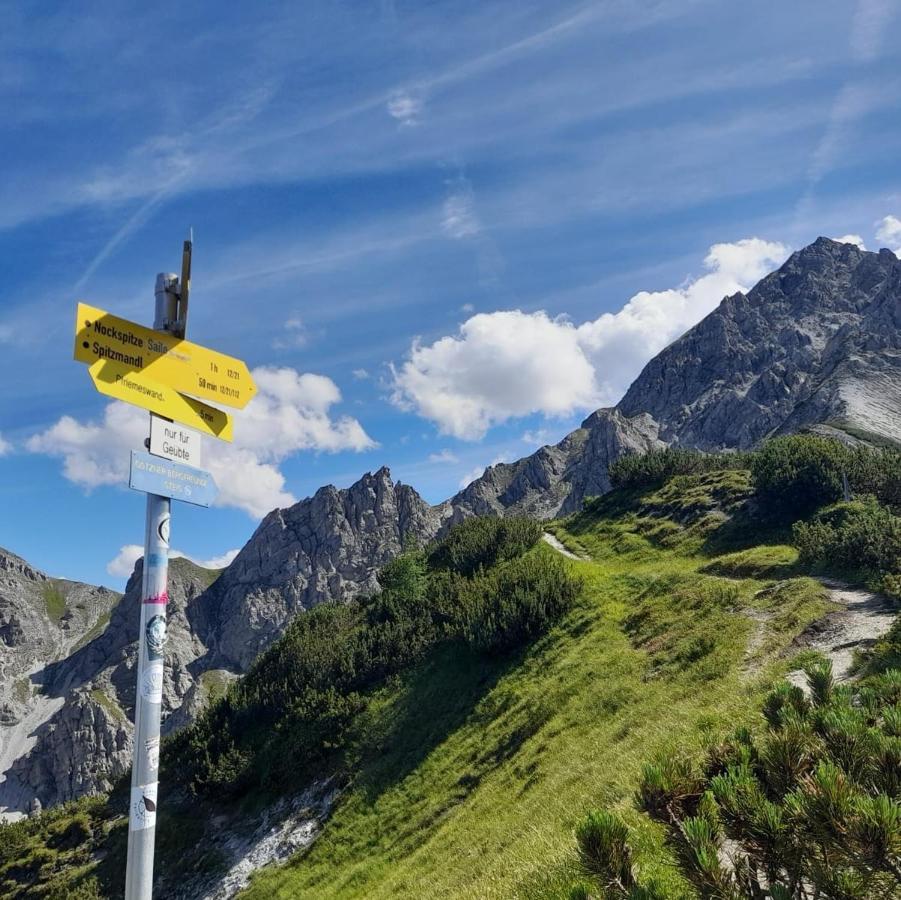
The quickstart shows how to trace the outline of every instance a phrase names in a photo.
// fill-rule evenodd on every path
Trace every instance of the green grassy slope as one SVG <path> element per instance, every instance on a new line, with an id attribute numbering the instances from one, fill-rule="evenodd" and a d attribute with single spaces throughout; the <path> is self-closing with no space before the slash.
<path id="1" fill-rule="evenodd" d="M 749 719 L 767 684 L 789 664 L 780 655 L 799 631 L 828 608 L 819 584 L 798 574 L 794 549 L 774 543 L 748 547 L 749 528 L 742 527 L 743 502 L 749 495 L 747 472 L 727 471 L 673 479 L 663 488 L 642 493 L 621 491 L 595 502 L 590 511 L 550 526 L 565 545 L 591 559 L 566 563 L 586 579 L 581 603 L 550 634 L 512 658 L 488 660 L 449 647 L 384 690 L 357 729 L 358 772 L 314 846 L 284 867 L 260 870 L 242 897 L 255 898 L 563 897 L 577 875 L 573 830 L 590 807 L 619 807 L 641 836 L 636 850 L 644 871 L 655 874 L 675 897 L 690 893 L 673 868 L 656 826 L 634 813 L 631 801 L 641 766 L 658 748 L 699 746 L 708 734 Z M 555 553 L 544 545 L 531 552 Z"/>
<path id="2" fill-rule="evenodd" d="M 809 575 L 811 568 L 866 582 L 901 598 L 901 470 L 895 455 L 846 458 L 817 439 L 797 438 L 742 456 L 702 457 L 680 451 L 621 459 L 612 469 L 618 489 L 588 503 L 582 514 L 542 525 L 579 558 L 567 559 L 539 540 L 541 526 L 524 520 L 468 520 L 431 549 L 407 552 L 380 572 L 381 594 L 346 605 L 325 605 L 300 618 L 193 726 L 164 743 L 157 863 L 164 892 L 197 876 L 216 876 L 231 862 L 210 837 L 253 828 L 269 805 L 324 778 L 344 787 L 316 842 L 285 865 L 258 870 L 243 898 L 567 898 L 581 877 L 574 831 L 589 810 L 615 809 L 632 829 L 629 839 L 640 873 L 674 898 L 695 896 L 675 866 L 659 823 L 638 811 L 634 799 L 643 766 L 661 751 L 699 758 L 704 747 L 743 724 L 760 723 L 760 706 L 773 680 L 812 656 L 794 651 L 793 638 L 830 609 L 826 590 Z M 82 801 L 0 830 L 0 893 L 16 898 L 121 897 L 126 831 L 126 780 L 110 798 Z M 861 673 L 895 667 L 900 656 L 897 626 L 856 662 Z M 844 465 L 850 467 L 855 492 L 879 498 L 835 504 Z"/>

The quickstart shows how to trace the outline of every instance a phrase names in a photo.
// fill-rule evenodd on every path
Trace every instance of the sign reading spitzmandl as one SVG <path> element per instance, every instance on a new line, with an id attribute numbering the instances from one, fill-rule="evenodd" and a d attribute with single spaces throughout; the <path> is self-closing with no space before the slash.
<path id="1" fill-rule="evenodd" d="M 166 458 L 192 466 L 198 467 L 202 465 L 201 456 L 202 437 L 200 433 L 192 429 L 152 414 L 150 424 L 150 438 L 149 449 L 151 454 Z"/>
<path id="2" fill-rule="evenodd" d="M 218 490 L 212 475 L 208 472 L 157 457 L 141 451 L 131 451 L 129 486 L 133 489 L 160 496 L 183 501 L 199 506 L 208 507 L 217 494 Z"/>
<path id="3" fill-rule="evenodd" d="M 77 309 L 74 355 L 76 360 L 91 365 L 99 361 L 110 361 L 146 374 L 150 378 L 177 391 L 232 407 L 243 409 L 256 393 L 256 386 L 245 363 L 240 360 L 176 337 L 171 334 L 147 328 L 84 303 L 79 303 Z"/>

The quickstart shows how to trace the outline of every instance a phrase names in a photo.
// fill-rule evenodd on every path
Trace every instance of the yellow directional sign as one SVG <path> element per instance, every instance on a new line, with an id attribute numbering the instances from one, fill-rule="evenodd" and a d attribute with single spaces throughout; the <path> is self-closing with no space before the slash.
<path id="1" fill-rule="evenodd" d="M 177 391 L 231 407 L 242 408 L 255 396 L 257 388 L 244 362 L 171 335 L 142 326 L 80 302 L 77 311 L 74 355 L 76 360 L 92 365 L 100 360 L 112 362 Z"/>
<path id="2" fill-rule="evenodd" d="M 104 395 L 142 407 L 161 416 L 190 426 L 225 441 L 233 441 L 233 422 L 231 416 L 223 411 L 181 394 L 177 391 L 154 381 L 142 371 L 135 371 L 130 365 L 108 360 L 101 360 L 90 365 L 89 372 L 96 389 Z"/>

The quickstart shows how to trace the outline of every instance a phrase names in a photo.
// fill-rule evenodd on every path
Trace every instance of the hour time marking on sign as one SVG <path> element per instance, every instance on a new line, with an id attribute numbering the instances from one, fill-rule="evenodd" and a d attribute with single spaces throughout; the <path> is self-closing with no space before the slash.
<path id="1" fill-rule="evenodd" d="M 245 362 L 163 332 L 144 327 L 84 303 L 79 303 L 77 309 L 74 352 L 75 359 L 91 365 L 99 361 L 108 361 L 127 367 L 177 391 L 231 407 L 244 408 L 258 391 Z"/>

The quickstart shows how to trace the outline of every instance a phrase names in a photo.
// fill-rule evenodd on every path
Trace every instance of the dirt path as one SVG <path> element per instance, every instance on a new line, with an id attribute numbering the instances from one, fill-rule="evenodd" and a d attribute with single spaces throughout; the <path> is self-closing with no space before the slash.
<path id="1" fill-rule="evenodd" d="M 548 532 L 544 532 L 542 538 L 549 546 L 568 558 L 579 561 L 585 561 L 588 557 L 576 554 L 568 550 L 555 536 Z"/>
<path id="2" fill-rule="evenodd" d="M 832 662 L 834 679 L 839 682 L 850 679 L 855 650 L 868 648 L 880 637 L 888 631 L 899 612 L 898 607 L 887 597 L 831 580 L 821 579 L 829 594 L 829 599 L 840 607 L 809 626 L 794 642 L 794 649 L 811 649 L 819 651 Z M 803 672 L 793 672 L 788 679 L 801 687 L 806 687 L 806 679 Z"/>

